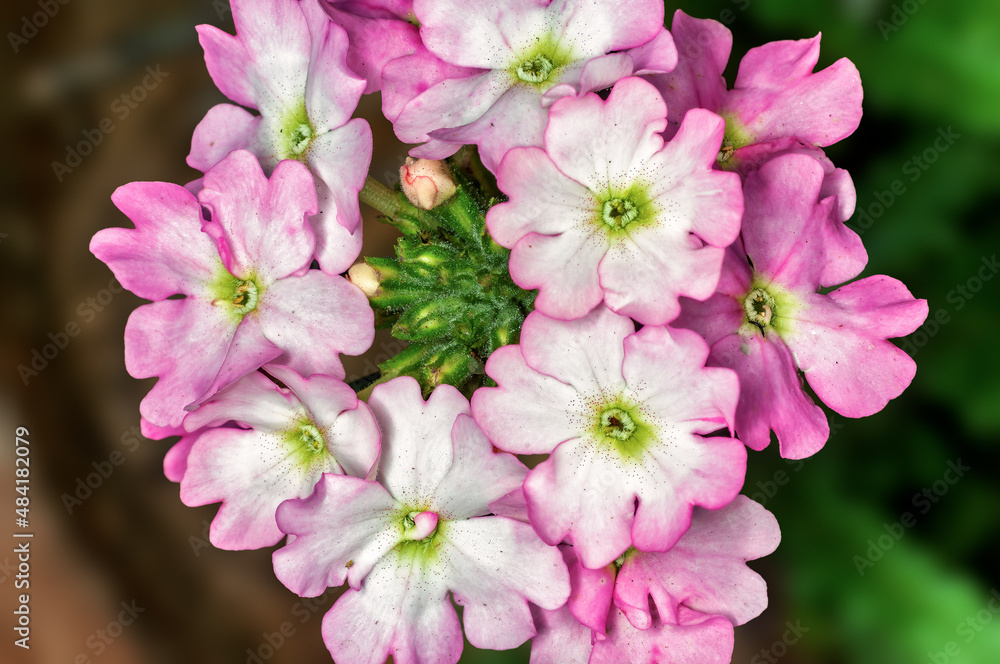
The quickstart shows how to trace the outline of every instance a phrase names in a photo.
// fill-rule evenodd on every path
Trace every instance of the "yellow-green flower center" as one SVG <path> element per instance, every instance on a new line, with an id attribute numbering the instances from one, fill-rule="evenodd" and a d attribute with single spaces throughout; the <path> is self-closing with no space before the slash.
<path id="1" fill-rule="evenodd" d="M 623 442 L 627 441 L 632 437 L 636 430 L 637 426 L 628 412 L 620 408 L 612 407 L 602 412 L 600 416 L 600 422 L 604 435 Z"/>
<path id="2" fill-rule="evenodd" d="M 616 198 L 605 201 L 602 208 L 601 217 L 605 224 L 612 228 L 624 228 L 634 221 L 639 215 L 639 209 L 629 198 Z"/>
<path id="3" fill-rule="evenodd" d="M 238 314 L 245 314 L 255 309 L 259 296 L 259 291 L 256 283 L 252 280 L 244 280 L 239 282 L 233 293 L 232 302 L 234 306 L 234 312 Z"/>
<path id="4" fill-rule="evenodd" d="M 757 326 L 762 330 L 771 324 L 772 319 L 775 315 L 775 299 L 767 291 L 762 288 L 755 288 L 745 297 L 743 305 L 745 313 L 749 322 Z"/>
<path id="5" fill-rule="evenodd" d="M 528 83 L 537 84 L 546 81 L 555 67 L 554 63 L 549 57 L 544 54 L 539 53 L 529 59 L 522 62 L 518 65 L 516 72 L 519 79 Z"/>

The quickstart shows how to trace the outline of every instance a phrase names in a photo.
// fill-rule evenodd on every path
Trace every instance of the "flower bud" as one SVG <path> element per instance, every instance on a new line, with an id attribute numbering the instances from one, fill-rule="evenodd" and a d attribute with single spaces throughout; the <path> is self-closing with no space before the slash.
<path id="1" fill-rule="evenodd" d="M 380 285 L 380 279 L 377 271 L 366 263 L 363 262 L 352 265 L 348 271 L 347 280 L 357 286 L 370 298 L 378 294 Z"/>
<path id="2" fill-rule="evenodd" d="M 429 210 L 444 202 L 456 193 L 456 186 L 451 176 L 449 168 L 443 161 L 422 159 L 415 159 L 408 157 L 400 170 L 402 189 L 408 200 L 418 208 Z"/>

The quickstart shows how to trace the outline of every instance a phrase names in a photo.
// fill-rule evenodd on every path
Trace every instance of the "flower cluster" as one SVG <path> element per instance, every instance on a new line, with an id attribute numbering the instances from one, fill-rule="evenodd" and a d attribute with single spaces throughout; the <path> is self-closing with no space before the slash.
<path id="1" fill-rule="evenodd" d="M 204 176 L 186 186 L 156 182 L 128 183 L 111 197 L 135 227 L 102 229 L 90 245 L 126 288 L 153 302 L 135 309 L 125 329 L 125 365 L 133 377 L 159 379 L 139 406 L 147 437 L 181 436 L 165 456 L 164 468 L 186 505 L 222 503 L 211 529 L 211 543 L 226 550 L 271 547 L 277 579 L 302 597 L 349 584 L 323 621 L 323 639 L 339 664 L 458 662 L 464 636 L 477 647 L 508 650 L 533 638 L 532 663 L 726 662 L 732 657 L 734 630 L 767 607 L 766 583 L 744 564 L 777 548 L 779 525 L 763 507 L 741 495 L 748 455 L 777 439 L 781 456 L 798 459 L 817 453 L 830 435 L 825 413 L 804 387 L 830 408 L 849 417 L 870 416 L 907 388 L 916 365 L 887 339 L 908 334 L 923 322 L 928 307 L 891 276 L 858 277 L 868 259 L 859 237 L 845 226 L 856 201 L 852 181 L 822 150 L 853 133 L 861 117 L 861 78 L 847 59 L 815 73 L 820 38 L 766 44 L 745 54 L 732 90 L 722 77 L 733 39 L 723 25 L 676 12 L 669 32 L 657 0 L 232 0 L 236 35 L 199 26 L 208 71 L 232 104 L 217 105 L 194 130 L 188 163 Z M 354 116 L 360 95 L 377 91 L 398 138 L 414 146 L 396 191 L 366 177 L 374 145 L 367 122 Z M 361 355 L 371 345 L 376 323 L 410 344 L 372 375 L 348 382 L 339 354 Z M 394 256 L 359 259 L 361 201 L 402 232 Z"/>

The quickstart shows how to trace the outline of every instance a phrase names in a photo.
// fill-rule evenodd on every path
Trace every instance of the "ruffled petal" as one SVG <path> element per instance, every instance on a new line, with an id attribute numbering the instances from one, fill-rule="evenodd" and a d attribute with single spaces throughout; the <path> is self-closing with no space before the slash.
<path id="1" fill-rule="evenodd" d="M 311 32 L 311 53 L 304 93 L 307 115 L 315 132 L 322 133 L 341 126 L 350 120 L 367 85 L 366 81 L 353 73 L 347 64 L 348 44 L 348 35 L 344 28 L 331 21 L 321 7 L 318 0 L 301 0 L 300 6 Z"/>
<path id="2" fill-rule="evenodd" d="M 265 290 L 258 305 L 261 327 L 265 336 L 285 352 L 276 363 L 289 366 L 302 375 L 321 373 L 341 379 L 346 375 L 338 354 L 359 355 L 369 348 L 374 338 L 374 315 L 366 297 L 361 290 L 340 276 L 332 276 L 316 270 L 309 270 L 302 276 L 285 278 L 273 283 Z"/>
<path id="3" fill-rule="evenodd" d="M 857 68 L 845 57 L 818 73 L 812 73 L 819 56 L 820 38 L 818 34 L 814 39 L 774 42 L 749 50 L 741 62 L 733 90 L 726 101 L 726 108 L 736 113 L 757 142 L 764 142 L 783 137 L 795 137 L 816 145 L 828 146 L 852 134 L 859 124 L 862 112 L 862 86 Z"/>
<path id="4" fill-rule="evenodd" d="M 498 383 L 498 387 L 482 387 L 474 392 L 471 405 L 474 417 L 490 439 L 498 448 L 518 454 L 543 454 L 551 452 L 556 445 L 568 438 L 579 414 L 572 411 L 572 405 L 579 395 L 576 389 L 530 368 L 524 361 L 520 346 L 512 345 L 498 348 L 487 361 L 485 373 Z"/>
<path id="5" fill-rule="evenodd" d="M 453 465 L 454 451 L 451 433 L 457 417 L 461 414 L 470 415 L 469 401 L 451 385 L 439 385 L 425 402 L 422 397 L 419 384 L 412 377 L 402 376 L 376 386 L 368 401 L 382 432 L 382 457 L 379 470 L 379 480 L 397 500 L 408 506 L 425 505 L 434 495 L 436 489 Z"/>
<path id="6" fill-rule="evenodd" d="M 715 112 L 721 109 L 727 93 L 727 88 L 723 75 L 732 47 L 732 33 L 722 24 L 714 20 L 692 18 L 680 10 L 676 10 L 670 31 L 678 52 L 678 64 L 669 74 L 652 76 L 650 80 L 661 93 L 666 101 L 668 110 L 668 127 L 664 135 L 669 139 L 677 130 L 683 117 L 691 108 L 702 108 Z"/>
<path id="7" fill-rule="evenodd" d="M 173 184 L 158 182 L 135 182 L 119 187 L 112 196 L 112 201 L 135 224 L 135 229 L 107 228 L 96 233 L 90 244 L 90 250 L 99 259 L 107 264 L 123 287 L 146 299 L 161 300 L 175 294 L 204 295 L 207 283 L 225 270 L 212 238 L 200 230 L 203 221 L 200 207 L 196 199 L 184 188 Z"/>
<path id="8" fill-rule="evenodd" d="M 311 219 L 316 233 L 316 255 L 324 270 L 331 274 L 344 272 L 346 268 L 337 269 L 346 264 L 348 268 L 358 256 L 356 252 L 348 259 L 354 247 L 340 238 L 348 235 L 330 226 L 335 223 L 352 234 L 357 228 L 361 219 L 358 195 L 364 184 L 371 160 L 373 141 L 370 126 L 363 119 L 355 119 L 342 126 L 313 138 L 306 155 L 308 165 L 318 177 L 319 214 Z M 361 232 L 356 234 L 359 252 Z"/>
<path id="9" fill-rule="evenodd" d="M 387 63 L 397 58 L 414 53 L 422 45 L 417 26 L 395 17 L 380 18 L 360 16 L 350 11 L 342 11 L 339 7 L 345 3 L 329 3 L 323 3 L 325 10 L 335 22 L 346 29 L 351 45 L 347 53 L 347 64 L 351 70 L 368 81 L 364 93 L 368 94 L 379 91 L 382 87 L 382 71 Z"/>
<path id="10" fill-rule="evenodd" d="M 187 431 L 193 432 L 202 427 L 217 427 L 232 421 L 244 426 L 263 431 L 277 431 L 287 427 L 291 421 L 299 414 L 298 404 L 288 397 L 275 383 L 262 373 L 255 371 L 246 375 L 218 393 L 185 418 L 184 425 Z"/>
<path id="11" fill-rule="evenodd" d="M 463 647 L 462 630 L 455 609 L 446 596 L 447 588 L 441 575 L 417 561 L 414 554 L 398 549 L 390 552 L 369 574 L 360 590 L 348 590 L 324 617 L 322 628 L 323 638 L 335 661 L 347 664 L 382 664 L 391 655 L 397 664 L 457 664 Z"/>
<path id="12" fill-rule="evenodd" d="M 624 356 L 622 340 L 636 329 L 627 317 L 617 315 L 600 306 L 585 317 L 570 321 L 559 321 L 536 312 L 529 314 L 521 329 L 521 351 L 527 364 L 533 369 L 574 387 L 579 394 L 586 396 L 603 393 L 613 394 L 623 389 L 622 367 Z"/>
<path id="13" fill-rule="evenodd" d="M 274 545 L 284 536 L 275 523 L 275 509 L 286 499 L 303 498 L 311 494 L 322 472 L 340 472 L 335 461 L 327 454 L 311 455 L 305 460 L 290 443 L 283 432 L 273 432 L 220 428 L 205 432 L 192 447 L 181 486 L 181 499 L 187 506 L 198 506 L 223 501 L 210 530 L 210 540 L 215 547 L 231 550 L 254 549 Z"/>
<path id="14" fill-rule="evenodd" d="M 584 225 L 594 217 L 597 201 L 585 186 L 565 176 L 556 166 L 545 151 L 532 147 L 511 149 L 501 162 L 497 175 L 498 187 L 510 197 L 508 201 L 491 207 L 486 214 L 486 224 L 491 236 L 498 243 L 510 249 L 522 237 L 531 232 L 543 235 L 556 235 Z M 544 196 L 538 196 L 539 191 L 544 192 Z"/>
<path id="15" fill-rule="evenodd" d="M 193 133 L 190 153 L 186 160 L 188 165 L 205 173 L 232 151 L 241 148 L 251 150 L 267 161 L 276 161 L 272 155 L 259 154 L 258 137 L 261 130 L 261 116 L 256 116 L 240 107 L 229 104 L 220 104 L 211 108 L 195 129 Z"/>
<path id="16" fill-rule="evenodd" d="M 275 516 L 279 529 L 290 536 L 285 546 L 273 553 L 274 574 L 287 587 L 300 596 L 313 597 L 320 595 L 327 587 L 337 587 L 348 581 L 356 590 L 380 559 L 403 539 L 402 521 L 405 514 L 400 504 L 378 483 L 344 475 L 324 475 L 319 481 L 314 492 L 306 500 L 291 500 L 279 505 Z"/>
<path id="17" fill-rule="evenodd" d="M 665 128 L 666 106 L 654 87 L 641 79 L 630 78 L 617 82 L 606 101 L 594 94 L 560 100 L 549 111 L 549 124 L 545 132 L 545 147 L 552 160 L 562 173 L 602 196 L 611 191 L 624 191 L 630 187 L 638 175 L 646 170 L 645 163 L 664 146 L 659 133 Z M 589 132 L 580 133 L 582 128 L 589 128 Z"/>
<path id="18" fill-rule="evenodd" d="M 470 415 L 458 414 L 451 432 L 454 454 L 451 466 L 436 488 L 430 509 L 447 519 L 466 519 L 489 514 L 491 503 L 503 497 L 521 486 L 529 469 L 511 454 L 494 452 L 491 444 Z"/>
<path id="19" fill-rule="evenodd" d="M 595 643 L 589 664 L 663 664 L 668 661 L 672 664 L 729 664 L 732 658 L 734 643 L 734 632 L 732 624 L 722 616 L 707 616 L 690 611 L 686 613 L 687 620 L 679 625 L 660 624 L 645 630 L 636 630 L 627 620 L 622 612 L 613 609 L 609 622 L 608 638 Z"/>
<path id="20" fill-rule="evenodd" d="M 545 545 L 526 524 L 501 517 L 487 517 L 447 523 L 438 536 L 447 542 L 440 548 L 440 563 L 447 571 L 448 582 L 457 603 L 464 606 L 463 621 L 467 638 L 475 647 L 502 650 L 516 647 L 535 634 L 528 601 L 544 609 L 555 609 L 565 603 L 570 591 L 569 576 L 561 554 L 556 548 Z"/>
<path id="21" fill-rule="evenodd" d="M 713 346 L 711 358 L 714 363 L 734 369 L 740 376 L 740 399 L 736 415 L 736 431 L 739 439 L 752 449 L 762 451 L 770 442 L 772 430 L 776 433 L 782 458 L 798 459 L 810 456 L 823 447 L 829 436 L 829 427 L 825 413 L 805 392 L 793 356 L 779 336 L 771 331 L 766 337 L 757 333 L 747 337 L 735 334 L 721 340 Z"/>
<path id="22" fill-rule="evenodd" d="M 696 509 L 689 529 L 671 550 L 661 553 L 629 552 L 614 584 L 614 601 L 636 629 L 648 629 L 653 621 L 649 606 L 649 597 L 654 600 L 660 619 L 665 623 L 678 623 L 680 605 L 706 614 L 723 616 L 735 625 L 741 625 L 760 614 L 767 607 L 767 589 L 762 577 L 746 566 L 745 562 L 773 553 L 780 540 L 780 531 L 775 516 L 745 496 L 736 496 L 733 502 L 718 510 Z"/>
<path id="23" fill-rule="evenodd" d="M 249 151 L 239 150 L 232 153 L 205 174 L 204 187 L 199 196 L 200 201 L 212 210 L 212 225 L 220 230 L 222 239 L 229 249 L 229 271 L 239 278 L 259 277 L 265 286 L 278 279 L 308 269 L 315 245 L 314 234 L 305 217 L 318 211 L 313 177 L 304 165 L 293 160 L 282 161 L 275 169 L 270 179 L 265 176 L 256 158 Z"/>
<path id="24" fill-rule="evenodd" d="M 185 414 L 185 407 L 204 396 L 219 372 L 226 358 L 238 324 L 223 311 L 200 299 L 188 298 L 180 300 L 168 300 L 140 306 L 130 315 L 125 331 L 125 364 L 130 375 L 136 378 L 161 377 L 139 405 L 142 416 L 157 426 L 180 426 Z"/>
<path id="25" fill-rule="evenodd" d="M 880 274 L 856 281 L 826 295 L 810 295 L 795 317 L 794 332 L 783 336 L 810 385 L 823 402 L 838 412 L 849 417 L 862 417 L 878 412 L 909 385 L 916 371 L 915 362 L 902 350 L 884 339 L 910 334 L 925 320 L 928 312 L 926 300 L 916 300 L 900 281 Z"/>
<path id="26" fill-rule="evenodd" d="M 584 316 L 601 302 L 604 296 L 599 281 L 597 269 L 609 246 L 607 237 L 593 229 L 574 228 L 555 236 L 548 236 L 531 233 L 521 238 L 512 249 L 509 267 L 512 280 L 524 290 L 540 289 L 534 304 L 537 310 L 551 316 L 570 320 Z"/>

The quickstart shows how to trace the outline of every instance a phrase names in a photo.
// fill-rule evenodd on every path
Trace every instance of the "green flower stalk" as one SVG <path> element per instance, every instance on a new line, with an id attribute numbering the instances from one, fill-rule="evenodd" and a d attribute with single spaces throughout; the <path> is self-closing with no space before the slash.
<path id="1" fill-rule="evenodd" d="M 498 347 L 518 342 L 522 321 L 532 309 L 537 291 L 525 291 L 512 282 L 508 269 L 510 252 L 493 241 L 486 229 L 485 212 L 500 199 L 490 193 L 497 191 L 487 171 L 476 167 L 477 156 L 464 150 L 448 161 L 448 169 L 456 191 L 445 201 L 428 210 L 417 207 L 400 191 L 391 190 L 370 178 L 361 193 L 361 200 L 383 213 L 380 219 L 395 226 L 402 234 L 395 247 L 396 258 L 369 257 L 351 270 L 351 279 L 365 291 L 376 314 L 376 325 L 383 327 L 391 325 L 394 338 L 410 342 L 408 347 L 380 365 L 380 383 L 405 374 L 417 378 L 426 397 L 439 384 L 452 384 L 469 397 L 479 387 L 496 385 L 482 371 L 486 360 Z"/>

